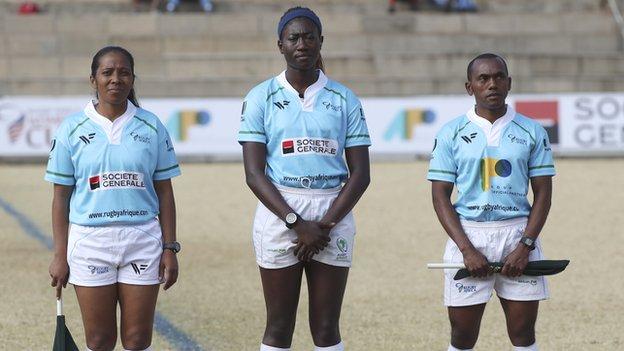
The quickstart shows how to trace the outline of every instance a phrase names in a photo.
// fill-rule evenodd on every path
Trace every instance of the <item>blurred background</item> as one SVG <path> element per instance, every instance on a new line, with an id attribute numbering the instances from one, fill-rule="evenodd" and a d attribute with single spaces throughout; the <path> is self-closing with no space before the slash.
<path id="1" fill-rule="evenodd" d="M 324 0 L 301 2 L 286 0 L 42 0 L 38 1 L 0 0 L 0 156 L 4 159 L 44 159 L 55 128 L 67 113 L 80 110 L 93 93 L 88 81 L 91 58 L 98 49 L 107 45 L 122 45 L 135 56 L 138 95 L 144 106 L 164 119 L 175 139 L 182 159 L 215 160 L 240 160 L 240 151 L 235 139 L 241 100 L 253 86 L 281 72 L 286 66 L 276 47 L 276 27 L 280 16 L 287 8 L 299 4 L 310 6 L 322 19 L 325 39 L 322 51 L 327 75 L 353 89 L 363 100 L 374 143 L 371 151 L 376 159 L 424 157 L 430 149 L 436 131 L 449 119 L 464 113 L 471 103 L 464 89 L 467 62 L 479 53 L 494 52 L 506 57 L 513 80 L 510 101 L 518 111 L 539 120 L 547 128 L 557 155 L 621 155 L 624 143 L 624 78 L 621 1 L 591 0 Z"/>

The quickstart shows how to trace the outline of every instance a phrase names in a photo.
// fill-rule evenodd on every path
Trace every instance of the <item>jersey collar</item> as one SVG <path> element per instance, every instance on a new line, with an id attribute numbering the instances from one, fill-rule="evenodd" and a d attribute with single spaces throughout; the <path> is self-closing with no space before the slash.
<path id="1" fill-rule="evenodd" d="M 98 113 L 95 107 L 97 103 L 95 100 L 91 100 L 84 109 L 86 116 L 101 127 L 106 134 L 111 144 L 119 145 L 121 142 L 123 128 L 128 121 L 136 114 L 137 108 L 133 103 L 128 100 L 126 111 L 112 122 L 107 118 Z"/>
<path id="2" fill-rule="evenodd" d="M 302 111 L 313 111 L 314 104 L 319 91 L 320 91 L 327 85 L 328 79 L 325 75 L 322 70 L 318 70 L 319 73 L 317 81 L 305 89 L 304 93 L 304 97 L 299 99 L 302 105 Z M 299 94 L 295 88 L 287 81 L 285 74 L 286 71 L 282 71 L 276 78 L 279 84 L 297 96 L 299 96 Z"/>
<path id="3" fill-rule="evenodd" d="M 502 132 L 507 125 L 513 120 L 516 114 L 515 110 L 511 106 L 507 105 L 507 109 L 505 115 L 499 118 L 493 123 L 491 123 L 486 119 L 476 114 L 476 110 L 473 106 L 466 114 L 466 115 L 470 121 L 474 123 L 482 129 L 486 136 L 488 146 L 493 146 L 497 147 L 500 143 L 500 139 Z"/>

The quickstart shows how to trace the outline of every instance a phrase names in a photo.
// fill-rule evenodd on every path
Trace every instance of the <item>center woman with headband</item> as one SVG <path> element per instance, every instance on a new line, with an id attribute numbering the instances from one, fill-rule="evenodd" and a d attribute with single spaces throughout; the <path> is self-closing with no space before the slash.
<path id="1" fill-rule="evenodd" d="M 288 10 L 279 21 L 277 45 L 286 62 L 286 70 L 252 89 L 243 103 L 238 141 L 242 144 L 245 170 L 247 184 L 259 200 L 253 227 L 253 242 L 262 282 L 267 312 L 266 327 L 260 351 L 290 350 L 303 272 L 306 273 L 309 295 L 309 323 L 316 350 L 338 351 L 344 349 L 339 330 L 339 317 L 349 269 L 351 265 L 355 230 L 354 218 L 351 211 L 370 182 L 368 149 L 370 140 L 361 104 L 352 91 L 324 75 L 320 52 L 323 41 L 321 22 L 314 12 L 306 8 L 296 7 Z"/>
<path id="2" fill-rule="evenodd" d="M 49 270 L 53 285 L 59 292 L 68 282 L 74 285 L 82 315 L 88 350 L 113 350 L 117 337 L 117 304 L 121 312 L 121 341 L 125 350 L 150 350 L 156 302 L 160 283 L 164 283 L 165 291 L 176 282 L 178 273 L 177 251 L 181 248 L 176 241 L 176 214 L 171 178 L 181 174 L 168 132 L 156 115 L 138 107 L 134 91 L 134 60 L 128 50 L 115 46 L 103 48 L 94 56 L 91 67 L 91 85 L 96 91 L 96 100 L 89 102 L 83 111 L 65 118 L 56 133 L 49 158 L 45 179 L 54 183 L 52 218 L 54 242 L 54 257 Z"/>

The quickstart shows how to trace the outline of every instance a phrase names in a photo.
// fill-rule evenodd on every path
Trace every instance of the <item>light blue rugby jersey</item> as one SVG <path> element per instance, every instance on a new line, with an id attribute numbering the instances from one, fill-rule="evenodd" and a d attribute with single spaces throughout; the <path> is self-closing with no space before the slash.
<path id="1" fill-rule="evenodd" d="M 300 99 L 298 94 L 285 78 L 285 72 L 260 84 L 252 89 L 244 100 L 238 137 L 239 142 L 259 142 L 267 145 L 267 163 L 266 174 L 271 181 L 277 184 L 290 187 L 320 189 L 337 187 L 348 178 L 348 171 L 343 155 L 345 148 L 371 145 L 368 129 L 360 102 L 353 92 L 337 82 L 328 79 L 320 70 L 319 77 L 316 83 L 306 89 L 304 99 Z"/>
<path id="2" fill-rule="evenodd" d="M 458 190 L 458 197 L 454 206 L 461 219 L 476 221 L 495 221 L 528 216 L 531 208 L 527 198 L 529 178 L 540 176 L 554 176 L 555 172 L 550 142 L 544 128 L 536 122 L 516 112 L 508 105 L 506 114 L 492 124 L 484 118 L 477 116 L 473 109 L 448 123 L 440 131 L 435 139 L 427 179 L 455 183 Z"/>
<path id="3" fill-rule="evenodd" d="M 159 214 L 159 202 L 152 181 L 168 179 L 181 174 L 172 144 L 167 131 L 164 126 L 154 114 L 136 107 L 129 101 L 127 111 L 113 122 L 98 114 L 91 101 L 82 112 L 71 115 L 64 120 L 57 131 L 51 149 L 46 172 L 45 180 L 62 185 L 75 186 L 70 202 L 69 221 L 74 224 L 93 226 L 122 223 L 140 223 L 148 221 Z"/>

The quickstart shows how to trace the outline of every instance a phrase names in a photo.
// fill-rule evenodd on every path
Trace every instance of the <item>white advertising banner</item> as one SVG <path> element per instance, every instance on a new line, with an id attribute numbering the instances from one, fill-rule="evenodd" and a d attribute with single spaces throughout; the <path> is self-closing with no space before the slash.
<path id="1" fill-rule="evenodd" d="M 579 93 L 575 94 L 531 95 L 513 95 L 508 98 L 508 104 L 518 111 L 539 121 L 547 130 L 555 151 L 560 155 L 603 155 L 624 154 L 624 94 L 614 93 Z M 435 135 L 441 126 L 453 118 L 465 113 L 474 103 L 470 96 L 421 96 L 409 98 L 363 98 L 362 102 L 373 143 L 371 150 L 373 156 L 399 156 L 404 157 L 427 156 L 431 149 Z M 236 141 L 242 100 L 238 98 L 197 99 L 141 99 L 142 107 L 157 114 L 169 130 L 178 154 L 183 157 L 194 157 L 210 159 L 240 159 L 240 147 Z M 89 97 L 31 97 L 0 97 L 0 158 L 43 157 L 47 155 L 54 132 L 65 116 L 83 109 Z"/>

